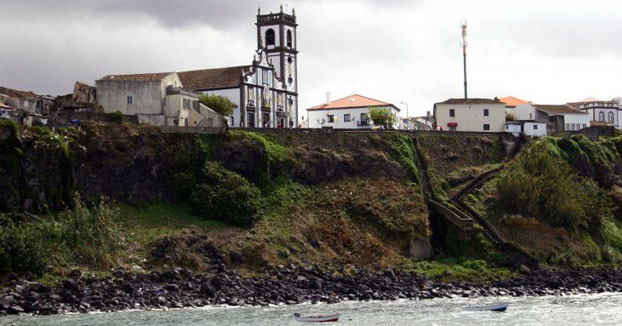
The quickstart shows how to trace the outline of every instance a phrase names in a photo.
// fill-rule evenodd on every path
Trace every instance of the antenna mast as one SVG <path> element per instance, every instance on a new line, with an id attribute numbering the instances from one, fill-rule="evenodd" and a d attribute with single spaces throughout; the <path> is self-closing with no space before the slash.
<path id="1" fill-rule="evenodd" d="M 466 60 L 466 53 L 467 43 L 466 39 L 467 33 L 466 28 L 467 30 L 467 25 L 466 21 L 463 23 L 461 23 L 462 39 L 463 58 L 464 76 L 464 98 L 466 99 L 468 98 L 467 93 L 467 79 Z"/>

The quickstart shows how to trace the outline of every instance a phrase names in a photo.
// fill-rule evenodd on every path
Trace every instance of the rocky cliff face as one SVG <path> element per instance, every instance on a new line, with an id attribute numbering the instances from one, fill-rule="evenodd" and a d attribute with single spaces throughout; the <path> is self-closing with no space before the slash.
<path id="1" fill-rule="evenodd" d="M 0 212 L 28 211 L 37 214 L 62 210 L 71 205 L 73 192 L 78 192 L 84 202 L 106 196 L 119 203 L 138 205 L 154 202 L 183 203 L 187 201 L 207 160 L 219 162 L 227 169 L 240 175 L 259 188 L 267 205 L 262 219 L 249 229 L 231 229 L 192 236 L 201 240 L 197 242 L 178 234 L 167 235 L 145 245 L 160 248 L 161 255 L 148 257 L 149 266 L 183 265 L 194 260 L 193 267 L 208 268 L 201 262 L 203 242 L 215 244 L 245 268 L 260 268 L 265 265 L 295 263 L 314 263 L 336 267 L 352 264 L 373 266 L 400 264 L 411 257 L 422 259 L 432 255 L 428 214 L 421 184 L 421 167 L 434 165 L 439 172 L 447 173 L 463 164 L 476 165 L 497 163 L 505 157 L 501 138 L 494 135 L 462 135 L 379 133 L 340 133 L 269 131 L 258 133 L 235 131 L 220 135 L 163 134 L 155 128 L 116 124 L 91 123 L 75 129 L 51 131 L 44 128 L 15 129 L 11 126 L 0 127 Z M 425 150 L 417 154 L 412 137 L 417 139 Z M 196 253 L 190 260 L 187 253 Z M 176 243 L 173 247 L 161 244 Z"/>

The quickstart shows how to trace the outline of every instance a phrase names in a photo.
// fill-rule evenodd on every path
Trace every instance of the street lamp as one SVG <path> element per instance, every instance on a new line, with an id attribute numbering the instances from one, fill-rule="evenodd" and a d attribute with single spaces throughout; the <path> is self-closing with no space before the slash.
<path id="1" fill-rule="evenodd" d="M 406 116 L 406 130 L 410 129 L 409 128 L 409 108 L 408 103 L 402 102 L 400 102 L 401 104 L 406 105 L 406 111 L 407 109 Z"/>

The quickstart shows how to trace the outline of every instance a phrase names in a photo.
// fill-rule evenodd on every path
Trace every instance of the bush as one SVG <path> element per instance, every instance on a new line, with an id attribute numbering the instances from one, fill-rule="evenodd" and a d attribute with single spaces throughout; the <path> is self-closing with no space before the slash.
<path id="1" fill-rule="evenodd" d="M 122 112 L 118 111 L 115 111 L 110 114 L 110 121 L 112 122 L 121 123 L 125 122 L 125 116 Z"/>
<path id="2" fill-rule="evenodd" d="M 200 95 L 199 98 L 200 103 L 208 107 L 218 113 L 224 116 L 230 116 L 233 112 L 235 105 L 228 98 L 218 95 Z"/>
<path id="3" fill-rule="evenodd" d="M 38 274 L 44 271 L 46 267 L 46 255 L 44 251 L 43 242 L 43 235 L 41 231 L 35 227 L 35 223 L 25 222 L 17 222 L 5 215 L 0 215 L 0 273 L 5 273 L 11 271 L 18 273 L 31 272 Z"/>
<path id="4" fill-rule="evenodd" d="M 259 219 L 263 213 L 264 203 L 259 189 L 241 176 L 224 168 L 221 164 L 207 161 L 203 170 L 203 175 L 202 182 L 195 187 L 192 193 L 190 201 L 195 210 L 204 217 L 209 218 L 216 218 L 235 225 L 242 226 L 249 226 Z"/>
<path id="5" fill-rule="evenodd" d="M 384 108 L 370 107 L 369 110 L 369 117 L 373 122 L 375 126 L 383 126 L 387 128 L 387 129 L 391 127 L 395 122 L 395 117 L 388 108 Z"/>
<path id="6" fill-rule="evenodd" d="M 67 250 L 70 260 L 75 263 L 81 264 L 102 266 L 112 264 L 112 254 L 119 248 L 121 243 L 120 230 L 118 223 L 120 213 L 118 208 L 109 204 L 102 198 L 95 207 L 91 209 L 82 204 L 77 193 L 74 197 L 74 209 L 65 211 L 59 214 L 57 219 L 59 224 L 60 238 L 62 244 Z"/>
<path id="7" fill-rule="evenodd" d="M 594 205 L 586 205 L 591 199 L 582 190 L 585 186 L 582 181 L 572 169 L 567 162 L 547 151 L 543 144 L 537 144 L 524 150 L 500 176 L 497 181 L 497 189 L 500 202 L 510 212 L 535 217 L 550 225 L 570 229 L 582 225 L 587 227 L 589 217 L 585 207 L 592 209 Z"/>

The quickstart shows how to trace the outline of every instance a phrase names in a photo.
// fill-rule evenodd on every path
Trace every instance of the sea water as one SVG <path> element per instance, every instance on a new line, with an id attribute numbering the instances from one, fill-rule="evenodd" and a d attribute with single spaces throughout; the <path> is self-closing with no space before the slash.
<path id="1" fill-rule="evenodd" d="M 118 312 L 43 316 L 18 316 L 0 317 L 0 325 L 35 325 L 58 326 L 63 325 L 100 326 L 133 326 L 172 325 L 176 326 L 213 325 L 305 325 L 294 321 L 293 313 L 299 312 L 303 315 L 315 315 L 340 313 L 341 317 L 338 323 L 330 323 L 334 325 L 511 325 L 622 325 L 622 294 L 604 293 L 603 294 L 535 297 L 495 297 L 468 299 L 464 298 L 419 300 L 377 301 L 360 302 L 356 301 L 343 302 L 335 304 L 316 304 L 284 305 L 264 307 L 214 307 L 144 311 L 122 311 Z M 499 303 L 510 303 L 507 312 L 469 311 L 465 307 L 489 305 Z"/>

